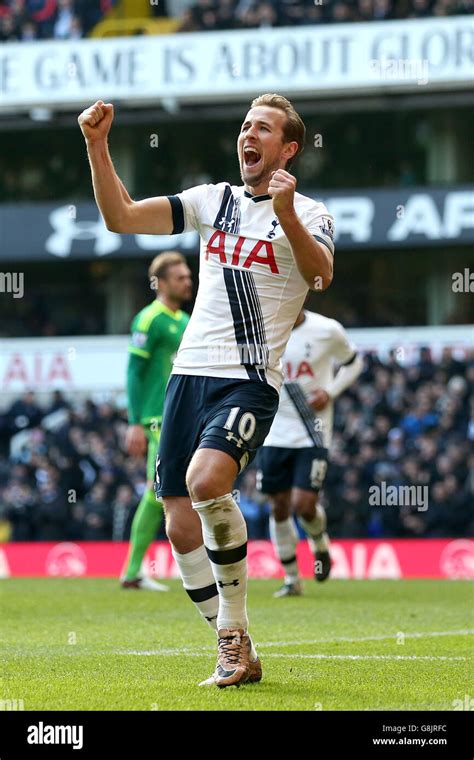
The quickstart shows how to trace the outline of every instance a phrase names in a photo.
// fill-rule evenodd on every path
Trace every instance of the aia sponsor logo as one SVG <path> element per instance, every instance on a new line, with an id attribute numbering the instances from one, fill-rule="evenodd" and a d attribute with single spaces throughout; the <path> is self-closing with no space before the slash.
<path id="1" fill-rule="evenodd" d="M 267 267 L 274 274 L 279 274 L 279 270 L 275 259 L 275 255 L 272 243 L 268 241 L 260 240 L 256 241 L 240 236 L 234 244 L 235 236 L 231 236 L 222 231 L 216 230 L 211 236 L 207 244 L 205 259 L 208 260 L 212 256 L 218 256 L 221 264 L 228 265 L 236 267 L 241 266 L 245 269 L 251 269 L 256 263 Z"/>
<path id="2" fill-rule="evenodd" d="M 302 376 L 314 377 L 314 373 L 310 364 L 306 361 L 302 361 L 301 363 L 295 364 L 291 362 L 286 362 L 284 365 L 284 369 L 285 379 L 291 381 L 295 380 Z"/>

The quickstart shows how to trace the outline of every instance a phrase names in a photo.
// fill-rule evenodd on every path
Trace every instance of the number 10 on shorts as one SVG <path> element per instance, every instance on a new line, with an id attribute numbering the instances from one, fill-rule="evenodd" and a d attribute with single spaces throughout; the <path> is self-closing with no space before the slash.
<path id="1" fill-rule="evenodd" d="M 250 412 L 244 412 L 240 417 L 237 426 L 237 431 L 240 437 L 237 439 L 232 432 L 228 433 L 227 440 L 233 440 L 239 448 L 245 442 L 249 441 L 254 435 L 256 427 L 256 420 L 254 414 Z M 224 425 L 224 429 L 231 431 L 238 416 L 241 409 L 241 407 L 232 407 Z"/>

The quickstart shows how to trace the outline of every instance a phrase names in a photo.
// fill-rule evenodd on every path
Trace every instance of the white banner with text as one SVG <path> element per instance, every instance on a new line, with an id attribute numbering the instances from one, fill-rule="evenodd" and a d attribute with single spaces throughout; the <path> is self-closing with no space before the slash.
<path id="1" fill-rule="evenodd" d="M 201 33 L 22 43 L 9 43 L 0 46 L 0 113 L 43 107 L 62 110 L 84 107 L 98 99 L 121 102 L 129 108 L 169 101 L 172 110 L 174 100 L 190 103 L 247 99 L 263 92 L 283 91 L 286 95 L 302 97 L 345 95 L 361 92 L 410 91 L 462 88 L 472 86 L 474 75 L 474 15 L 437 18 Z"/>

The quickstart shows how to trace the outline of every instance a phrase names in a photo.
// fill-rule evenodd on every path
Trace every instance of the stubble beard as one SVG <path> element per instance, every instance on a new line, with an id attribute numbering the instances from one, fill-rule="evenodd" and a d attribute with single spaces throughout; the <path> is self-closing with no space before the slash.
<path id="1" fill-rule="evenodd" d="M 270 180 L 271 172 L 275 171 L 279 168 L 278 163 L 272 166 L 268 166 L 264 165 L 261 172 L 257 175 L 247 179 L 245 167 L 242 162 L 240 173 L 242 181 L 246 186 L 253 187 L 258 186 L 261 182 L 267 178 Z"/>

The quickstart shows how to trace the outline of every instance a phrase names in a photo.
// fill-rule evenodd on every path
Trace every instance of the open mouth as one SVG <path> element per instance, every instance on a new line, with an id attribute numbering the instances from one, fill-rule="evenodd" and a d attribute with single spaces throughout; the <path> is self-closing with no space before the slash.
<path id="1" fill-rule="evenodd" d="M 244 163 L 247 168 L 252 168 L 258 165 L 261 160 L 261 155 L 255 148 L 247 146 L 244 149 L 243 153 Z"/>

